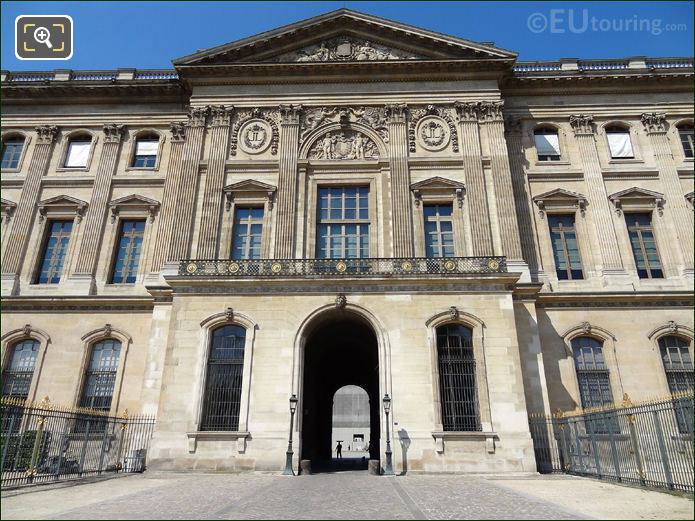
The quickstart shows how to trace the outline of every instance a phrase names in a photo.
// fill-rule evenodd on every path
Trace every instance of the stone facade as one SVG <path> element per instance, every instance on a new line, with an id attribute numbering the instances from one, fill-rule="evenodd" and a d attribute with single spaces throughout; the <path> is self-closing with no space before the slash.
<path id="1" fill-rule="evenodd" d="M 151 469 L 281 470 L 284 464 L 292 393 L 300 399 L 295 426 L 295 469 L 308 441 L 307 426 L 317 422 L 307 386 L 324 394 L 348 383 L 363 386 L 370 395 L 372 436 L 380 439 L 373 457 L 385 458 L 386 417 L 379 402 L 387 392 L 393 404 L 388 420 L 397 473 L 407 456 L 408 472 L 533 472 L 536 466 L 526 415 L 577 408 L 582 402 L 570 342 L 582 334 L 602 342 L 614 402 L 627 393 L 635 401 L 669 393 L 658 341 L 669 333 L 687 341 L 692 358 L 693 318 L 693 159 L 687 156 L 678 130 L 693 124 L 692 58 L 517 63 L 515 53 L 346 10 L 341 10 L 173 61 L 175 70 L 29 73 L 2 72 L 2 140 L 23 142 L 17 162 L 2 169 L 2 362 L 6 370 L 16 342 L 33 337 L 40 345 L 27 399 L 49 396 L 54 403 L 79 404 L 90 349 L 99 339 L 116 338 L 122 343 L 111 408 L 157 414 L 157 427 L 148 458 Z M 319 240 L 317 204 L 320 187 L 368 186 L 369 261 L 316 261 Z M 472 332 L 478 430 L 446 430 L 441 406 L 436 331 L 447 324 L 463 324 Z M 200 429 L 212 332 L 224 325 L 240 325 L 246 332 L 237 429 L 220 431 Z M 664 277 L 640 278 L 623 215 L 635 211 L 650 213 Z M 574 215 L 583 279 L 559 279 L 547 220 L 557 214 Z M 324 332 L 331 324 L 345 333 L 335 342 L 358 348 L 370 381 L 352 366 L 318 374 L 309 374 L 307 353 L 333 341 Z M 234 215 L 251 205 L 263 209 L 260 261 L 230 261 Z M 423 208 L 430 204 L 451 205 L 455 258 L 428 260 Z M 112 284 L 121 223 L 128 218 L 145 221 L 134 283 Z M 60 219 L 73 222 L 58 283 L 36 283 L 50 222 Z M 539 159 L 533 132 L 541 127 L 555 129 L 561 155 L 551 162 Z M 634 157 L 612 158 L 606 130 L 618 125 L 628 132 Z M 156 136 L 156 161 L 149 167 L 133 167 L 140 136 Z M 90 144 L 84 167 L 64 167 L 74 136 L 84 136 Z"/>

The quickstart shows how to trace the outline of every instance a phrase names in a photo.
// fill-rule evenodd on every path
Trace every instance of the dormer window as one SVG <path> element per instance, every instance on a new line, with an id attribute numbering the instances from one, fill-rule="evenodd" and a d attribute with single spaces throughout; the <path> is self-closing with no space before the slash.
<path id="1" fill-rule="evenodd" d="M 616 125 L 612 125 L 605 128 L 611 158 L 616 159 L 629 159 L 634 158 L 634 152 L 631 142 L 629 129 Z"/>
<path id="2" fill-rule="evenodd" d="M 64 167 L 69 168 L 86 168 L 88 163 L 90 150 L 92 141 L 90 136 L 86 135 L 81 135 L 70 138 L 65 158 Z"/>
<path id="3" fill-rule="evenodd" d="M 680 140 L 683 150 L 684 157 L 689 159 L 693 159 L 694 155 L 694 129 L 692 124 L 682 124 L 677 127 Z M 4 166 L 4 153 L 3 155 L 3 168 Z"/>
<path id="4" fill-rule="evenodd" d="M 555 128 L 546 127 L 542 128 L 539 128 L 534 131 L 534 138 L 537 155 L 539 161 L 560 161 L 561 156 L 558 132 Z"/>
<path id="5" fill-rule="evenodd" d="M 132 163 L 132 167 L 137 168 L 153 168 L 156 166 L 159 143 L 159 137 L 155 134 L 146 134 L 138 137 L 135 144 L 135 149 Z"/>

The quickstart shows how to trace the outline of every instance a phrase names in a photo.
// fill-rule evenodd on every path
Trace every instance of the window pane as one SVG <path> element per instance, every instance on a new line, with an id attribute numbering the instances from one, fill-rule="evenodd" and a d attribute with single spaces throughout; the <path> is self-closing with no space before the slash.
<path id="1" fill-rule="evenodd" d="M 22 399 L 26 399 L 28 396 L 36 360 L 39 348 L 39 342 L 33 339 L 26 339 L 15 344 L 13 348 L 5 370 L 2 375 L 2 395 Z"/>
<path id="2" fill-rule="evenodd" d="M 630 158 L 634 157 L 632 146 L 631 144 L 629 132 L 625 131 L 613 131 L 607 130 L 607 136 L 611 157 L 616 158 Z"/>
<path id="3" fill-rule="evenodd" d="M 363 258 L 368 257 L 369 225 L 363 222 L 368 220 L 368 187 L 332 187 L 330 188 L 320 188 L 318 196 L 319 204 L 318 214 L 316 255 L 320 258 Z"/>
<path id="4" fill-rule="evenodd" d="M 552 133 L 540 133 L 536 132 L 534 135 L 535 144 L 538 156 L 544 155 L 555 156 L 560 156 L 559 138 L 556 132 Z"/>
<path id="5" fill-rule="evenodd" d="M 452 215 L 452 204 L 444 205 L 424 205 L 423 207 L 425 238 L 425 251 L 427 257 L 451 257 L 455 255 L 454 246 L 453 226 Z"/>
<path id="6" fill-rule="evenodd" d="M 574 280 L 583 278 L 581 259 L 579 248 L 574 226 L 574 215 L 549 215 L 548 220 L 550 231 L 551 242 L 557 277 L 560 280 Z"/>
<path id="7" fill-rule="evenodd" d="M 2 160 L 1 167 L 4 169 L 14 169 L 18 168 L 21 155 L 24 144 L 24 140 L 16 139 L 11 139 L 3 142 L 2 153 Z"/>
<path id="8" fill-rule="evenodd" d="M 235 209 L 235 214 L 232 235 L 232 244 L 231 259 L 256 259 L 261 258 L 262 244 L 263 219 L 264 211 L 263 207 L 239 207 Z"/>
<path id="9" fill-rule="evenodd" d="M 693 135 L 694 131 L 692 126 L 686 125 L 681 125 L 678 130 L 680 139 L 684 154 L 685 158 L 693 158 L 694 153 L 694 140 Z"/>
<path id="10" fill-rule="evenodd" d="M 91 145 L 91 141 L 76 141 L 76 140 L 69 143 L 64 167 L 85 167 L 87 164 Z"/>
<path id="11" fill-rule="evenodd" d="M 661 265 L 651 223 L 651 213 L 626 213 L 625 216 L 631 246 L 636 267 L 640 278 L 662 278 L 663 274 L 661 270 Z"/>
<path id="12" fill-rule="evenodd" d="M 118 365 L 120 356 L 121 342 L 115 339 L 105 339 L 95 344 L 92 348 L 86 372 L 80 403 L 80 407 L 92 408 L 106 411 L 110 410 Z"/>
<path id="13" fill-rule="evenodd" d="M 50 221 L 41 260 L 39 273 L 36 282 L 42 284 L 55 284 L 59 283 L 68 246 L 72 227 L 72 221 Z"/>
<path id="14" fill-rule="evenodd" d="M 137 271 L 144 233 L 144 221 L 137 221 L 123 220 L 120 226 L 117 252 L 112 275 L 111 283 L 135 283 L 137 276 Z"/>

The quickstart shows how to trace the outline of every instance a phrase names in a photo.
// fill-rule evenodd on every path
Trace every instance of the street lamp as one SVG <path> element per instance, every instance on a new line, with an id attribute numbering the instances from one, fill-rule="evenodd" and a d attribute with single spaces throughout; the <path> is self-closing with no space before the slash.
<path id="1" fill-rule="evenodd" d="M 384 410 L 386 417 L 386 449 L 385 453 L 386 457 L 386 462 L 384 468 L 384 475 L 395 475 L 392 466 L 392 454 L 390 442 L 389 417 L 391 406 L 391 399 L 387 392 L 383 398 L 383 404 Z"/>
<path id="2" fill-rule="evenodd" d="M 293 451 L 292 447 L 293 437 L 293 423 L 294 417 L 297 407 L 298 400 L 295 394 L 292 394 L 289 400 L 290 413 L 291 413 L 288 445 L 286 453 L 286 463 L 285 468 L 282 475 L 295 475 L 292 467 Z"/>

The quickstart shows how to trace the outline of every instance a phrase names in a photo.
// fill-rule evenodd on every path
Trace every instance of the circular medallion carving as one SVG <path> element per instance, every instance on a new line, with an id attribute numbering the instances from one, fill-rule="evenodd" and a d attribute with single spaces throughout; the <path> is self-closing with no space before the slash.
<path id="1" fill-rule="evenodd" d="M 443 149 L 449 144 L 450 138 L 450 131 L 447 124 L 442 118 L 435 116 L 427 116 L 422 118 L 418 124 L 416 133 L 420 146 L 426 150 L 431 151 L 439 151 Z"/>
<path id="2" fill-rule="evenodd" d="M 406 261 L 402 263 L 401 267 L 404 272 L 410 272 L 412 269 L 412 264 L 408 261 Z"/>
<path id="3" fill-rule="evenodd" d="M 239 263 L 233 262 L 231 263 L 230 263 L 228 267 L 228 271 L 231 273 L 237 273 L 240 269 Z"/>
<path id="4" fill-rule="evenodd" d="M 272 273 L 276 274 L 280 272 L 282 269 L 282 265 L 279 263 L 274 263 L 271 267 L 271 269 Z"/>
<path id="5" fill-rule="evenodd" d="M 239 131 L 239 145 L 242 150 L 249 154 L 259 154 L 266 150 L 270 144 L 271 140 L 272 130 L 270 126 L 266 121 L 259 119 L 251 119 L 242 126 Z"/>
<path id="6" fill-rule="evenodd" d="M 186 271 L 191 274 L 197 271 L 197 265 L 194 263 L 189 263 L 186 267 Z"/>
<path id="7" fill-rule="evenodd" d="M 346 271 L 347 267 L 346 263 L 343 261 L 339 261 L 336 265 L 336 271 L 339 271 L 337 272 L 342 273 Z"/>
<path id="8" fill-rule="evenodd" d="M 488 263 L 488 267 L 493 270 L 497 270 L 499 267 L 499 263 L 497 260 L 493 259 L 490 259 Z"/>
<path id="9" fill-rule="evenodd" d="M 449 271 L 453 271 L 456 267 L 456 263 L 455 262 L 451 260 L 447 260 L 444 264 L 445 269 Z"/>

